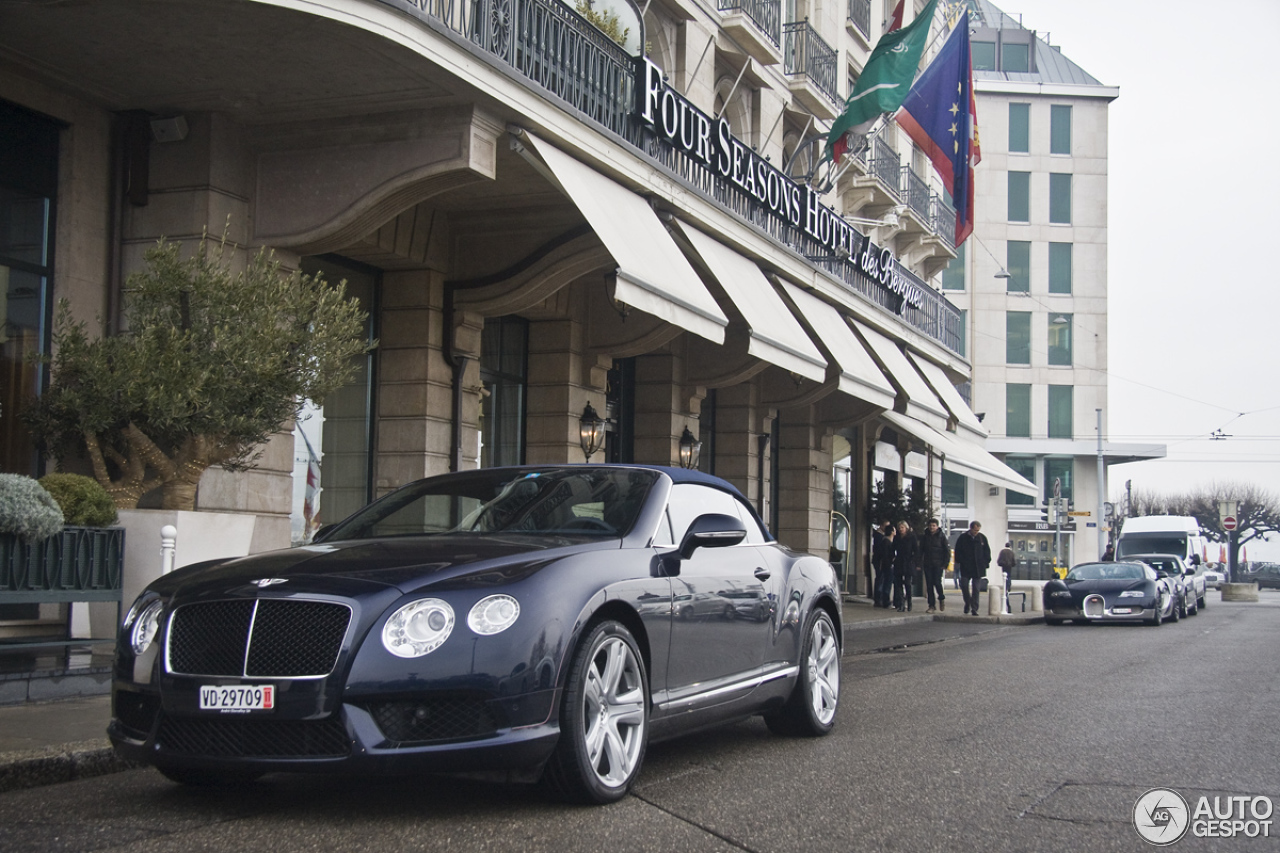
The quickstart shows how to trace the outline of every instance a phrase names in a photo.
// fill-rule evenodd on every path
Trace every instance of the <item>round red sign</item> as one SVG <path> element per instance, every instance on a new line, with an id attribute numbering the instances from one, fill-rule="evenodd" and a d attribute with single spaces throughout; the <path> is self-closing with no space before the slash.
<path id="1" fill-rule="evenodd" d="M 1233 516 L 1228 516 L 1222 519 L 1223 528 L 1228 531 L 1234 531 L 1237 526 L 1237 519 Z"/>

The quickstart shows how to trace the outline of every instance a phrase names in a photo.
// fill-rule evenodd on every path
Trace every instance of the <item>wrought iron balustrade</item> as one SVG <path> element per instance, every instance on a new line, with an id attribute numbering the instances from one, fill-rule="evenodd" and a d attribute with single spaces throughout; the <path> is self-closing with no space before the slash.
<path id="1" fill-rule="evenodd" d="M 848 0 L 848 17 L 862 34 L 869 37 L 870 31 L 871 0 Z"/>
<path id="2" fill-rule="evenodd" d="M 951 247 L 955 247 L 956 227 L 956 212 L 953 206 L 947 203 L 943 197 L 935 193 L 931 197 L 930 220 L 933 231 Z"/>
<path id="3" fill-rule="evenodd" d="M 901 172 L 901 189 L 902 197 L 910 209 L 916 212 L 922 221 L 929 222 L 931 213 L 930 208 L 931 192 L 926 181 L 910 166 L 903 166 Z"/>
<path id="4" fill-rule="evenodd" d="M 777 0 L 719 0 L 718 10 L 722 12 L 742 12 L 755 23 L 776 48 L 781 45 L 781 3 Z"/>
<path id="5" fill-rule="evenodd" d="M 61 533 L 42 541 L 30 541 L 7 534 L 0 536 L 0 603 L 32 603 L 82 601 L 119 601 L 122 593 L 124 528 L 97 528 L 65 527 Z"/>
<path id="6" fill-rule="evenodd" d="M 804 75 L 835 104 L 839 102 L 836 78 L 837 54 L 821 37 L 806 20 L 783 24 L 783 51 L 786 73 L 790 75 Z"/>
<path id="7" fill-rule="evenodd" d="M 888 188 L 896 198 L 899 193 L 899 177 L 901 168 L 899 155 L 884 140 L 877 136 L 871 147 L 871 158 L 869 162 L 869 172 Z"/>

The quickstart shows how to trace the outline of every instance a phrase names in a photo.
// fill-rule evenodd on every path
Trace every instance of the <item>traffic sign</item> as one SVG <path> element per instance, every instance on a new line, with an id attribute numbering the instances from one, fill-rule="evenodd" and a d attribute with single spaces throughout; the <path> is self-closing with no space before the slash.
<path id="1" fill-rule="evenodd" d="M 1225 531 L 1234 531 L 1237 527 L 1237 519 L 1233 516 L 1227 516 L 1222 519 L 1222 524 Z"/>
<path id="2" fill-rule="evenodd" d="M 1068 516 L 1077 517 L 1091 517 L 1091 511 L 1069 511 L 1067 514 Z"/>

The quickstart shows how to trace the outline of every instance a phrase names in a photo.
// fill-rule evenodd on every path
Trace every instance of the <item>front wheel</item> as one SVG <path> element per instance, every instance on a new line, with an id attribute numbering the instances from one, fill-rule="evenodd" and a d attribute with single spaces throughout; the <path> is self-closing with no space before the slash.
<path id="1" fill-rule="evenodd" d="M 544 780 L 555 793 L 570 801 L 603 805 L 623 798 L 638 775 L 646 748 L 649 697 L 647 675 L 638 647 L 627 627 L 609 619 L 594 626 L 581 641 L 572 660 L 560 710 L 560 738 L 544 772 Z"/>
<path id="2" fill-rule="evenodd" d="M 1158 598 L 1153 609 L 1153 614 L 1151 618 L 1147 620 L 1147 625 L 1157 627 L 1161 625 L 1163 620 L 1163 601 Z"/>
<path id="3" fill-rule="evenodd" d="M 1206 608 L 1207 594 L 1206 591 L 1206 596 L 1200 597 L 1197 600 L 1198 609 L 1202 610 Z"/>
<path id="4" fill-rule="evenodd" d="M 767 727 L 776 734 L 806 736 L 812 737 L 826 735 L 833 727 L 839 699 L 840 677 L 840 648 L 831 617 L 823 610 L 817 609 L 809 618 L 800 660 L 797 681 L 790 697 L 780 711 L 765 716 Z"/>

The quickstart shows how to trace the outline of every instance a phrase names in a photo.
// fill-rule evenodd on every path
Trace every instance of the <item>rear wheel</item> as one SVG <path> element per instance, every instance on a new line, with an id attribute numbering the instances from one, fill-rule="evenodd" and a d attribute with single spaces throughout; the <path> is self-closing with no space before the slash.
<path id="1" fill-rule="evenodd" d="M 606 620 L 591 628 L 578 646 L 571 665 L 560 710 L 560 738 L 544 772 L 544 781 L 557 795 L 575 802 L 602 804 L 622 799 L 638 775 L 646 748 L 649 697 L 647 675 L 638 647 L 628 628 L 616 621 Z"/>
<path id="2" fill-rule="evenodd" d="M 1179 621 L 1181 615 L 1180 611 L 1184 608 L 1184 605 L 1180 599 L 1174 601 L 1173 605 L 1170 610 L 1168 621 L 1172 623 L 1175 623 Z"/>
<path id="3" fill-rule="evenodd" d="M 1206 603 L 1207 599 L 1207 590 L 1206 595 L 1198 598 L 1197 601 L 1198 609 L 1205 609 L 1207 605 Z"/>
<path id="4" fill-rule="evenodd" d="M 795 687 L 781 711 L 764 716 L 770 730 L 776 734 L 806 736 L 822 736 L 830 732 L 833 727 L 839 699 L 840 677 L 840 648 L 831 617 L 823 610 L 817 609 L 809 618 Z"/>
<path id="5" fill-rule="evenodd" d="M 262 776 L 262 772 L 250 771 L 216 771 L 169 767 L 157 767 L 160 773 L 170 780 L 187 786 L 212 788 L 233 787 L 249 784 Z"/>

